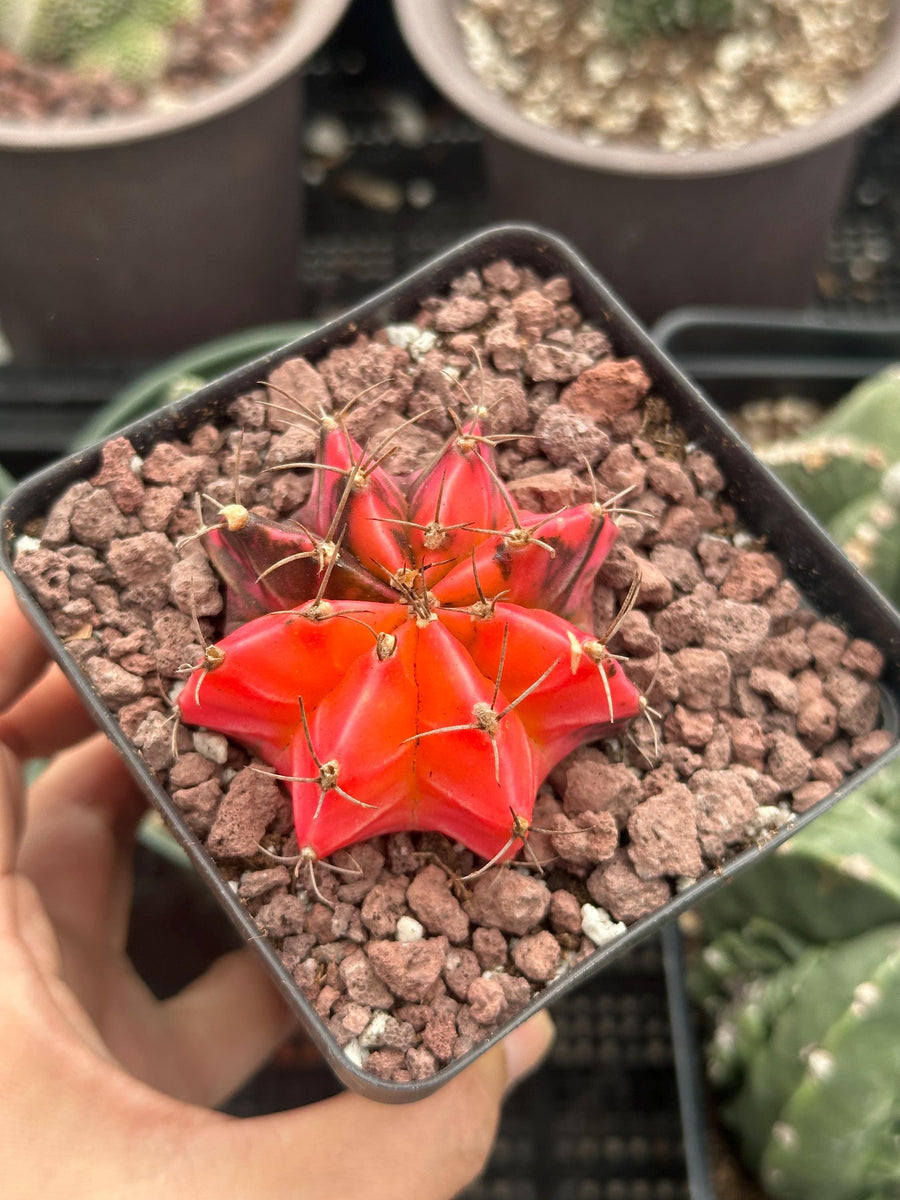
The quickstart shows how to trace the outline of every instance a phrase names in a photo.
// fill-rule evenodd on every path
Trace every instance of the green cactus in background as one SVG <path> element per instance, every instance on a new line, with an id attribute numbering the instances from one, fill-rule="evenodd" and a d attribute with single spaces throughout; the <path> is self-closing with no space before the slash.
<path id="1" fill-rule="evenodd" d="M 104 71 L 132 83 L 151 82 L 163 73 L 167 60 L 172 26 L 178 21 L 196 19 L 202 11 L 203 0 L 0 0 L 0 43 L 31 59 L 63 64 L 83 72 Z"/>
<path id="2" fill-rule="evenodd" d="M 799 499 L 828 530 L 848 555 L 892 601 L 900 605 L 900 367 L 892 366 L 858 386 L 799 438 L 784 439 L 756 447 L 757 455 L 793 490 Z"/>
<path id="3" fill-rule="evenodd" d="M 748 1166 L 757 1172 L 772 1200 L 880 1200 L 900 1194 L 900 908 L 900 758 L 896 758 L 865 785 L 723 890 L 701 909 L 705 946 L 689 969 L 689 988 L 715 1023 L 706 1051 L 710 1079 L 724 1094 L 720 1110 Z"/>
<path id="4" fill-rule="evenodd" d="M 658 36 L 671 37 L 693 29 L 714 31 L 728 28 L 732 21 L 734 12 L 734 0 L 605 0 L 606 17 L 611 33 L 621 42 L 634 42 L 644 38 Z"/>
<path id="5" fill-rule="evenodd" d="M 743 1159 L 759 1174 L 771 1196 L 778 1200 L 867 1200 L 874 1190 L 900 1185 L 900 1159 L 896 1142 L 900 1129 L 900 1002 L 900 925 L 886 925 L 843 942 L 807 950 L 793 963 L 746 990 L 725 1010 L 710 1057 L 711 1067 L 721 1058 L 719 1073 L 736 1082 L 732 1099 L 721 1109 L 725 1122 L 735 1131 Z"/>

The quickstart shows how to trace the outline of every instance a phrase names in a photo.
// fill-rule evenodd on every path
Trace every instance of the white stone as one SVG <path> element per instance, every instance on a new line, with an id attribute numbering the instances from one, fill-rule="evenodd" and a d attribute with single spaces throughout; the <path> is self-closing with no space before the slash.
<path id="1" fill-rule="evenodd" d="M 407 915 L 403 915 L 398 919 L 396 929 L 396 941 L 403 943 L 409 943 L 424 939 L 424 927 L 419 921 L 412 917 Z"/>
<path id="2" fill-rule="evenodd" d="M 582 919 L 581 924 L 583 933 L 598 947 L 606 944 L 626 932 L 626 925 L 621 922 L 615 922 L 606 910 L 587 903 L 581 906 Z"/>
<path id="3" fill-rule="evenodd" d="M 382 1045 L 389 1015 L 384 1010 L 376 1010 L 368 1024 L 358 1038 L 359 1046 L 364 1049 L 372 1049 Z"/>
<path id="4" fill-rule="evenodd" d="M 224 765 L 227 760 L 229 747 L 227 739 L 224 735 L 202 730 L 198 730 L 191 735 L 195 751 L 206 759 L 219 765 Z"/>

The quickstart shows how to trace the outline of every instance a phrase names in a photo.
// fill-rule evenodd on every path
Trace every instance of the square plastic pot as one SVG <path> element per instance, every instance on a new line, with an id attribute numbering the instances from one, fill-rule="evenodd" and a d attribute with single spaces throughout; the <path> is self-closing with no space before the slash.
<path id="1" fill-rule="evenodd" d="M 637 322 L 569 244 L 544 231 L 526 226 L 499 226 L 473 236 L 320 329 L 229 374 L 179 402 L 130 425 L 124 431 L 142 456 L 160 439 L 185 436 L 202 423 L 224 416 L 231 402 L 284 360 L 302 354 L 314 361 L 361 330 L 374 330 L 389 322 L 408 320 L 423 299 L 441 291 L 462 272 L 504 257 L 543 276 L 564 275 L 571 284 L 573 300 L 585 316 L 608 332 L 619 355 L 637 355 L 689 438 L 716 458 L 728 482 L 726 495 L 749 530 L 766 539 L 798 587 L 823 616 L 839 621 L 854 635 L 866 637 L 881 649 L 889 663 L 883 683 L 884 722 L 896 734 L 900 709 L 900 619 L 730 429 L 723 418 L 666 357 Z M 259 930 L 187 826 L 177 807 L 148 771 L 139 754 L 90 687 L 34 599 L 15 574 L 12 557 L 15 540 L 67 487 L 96 473 L 100 449 L 95 444 L 22 483 L 0 511 L 4 531 L 0 559 L 27 612 L 100 725 L 106 731 L 241 934 L 254 945 L 311 1036 L 342 1082 L 370 1097 L 386 1101 L 411 1101 L 435 1091 L 516 1025 L 596 973 L 687 908 L 704 899 L 839 800 L 900 750 L 898 743 L 781 831 L 763 848 L 748 848 L 715 873 L 711 872 L 552 983 L 490 1038 L 425 1081 L 383 1083 L 348 1060 L 296 985 L 271 944 L 259 938 Z"/>

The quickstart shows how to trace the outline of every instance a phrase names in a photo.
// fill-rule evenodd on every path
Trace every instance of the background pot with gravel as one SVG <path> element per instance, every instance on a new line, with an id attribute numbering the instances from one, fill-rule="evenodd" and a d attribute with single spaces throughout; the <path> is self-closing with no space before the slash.
<path id="1" fill-rule="evenodd" d="M 594 971 L 807 823 L 895 752 L 898 618 L 734 436 L 567 246 L 541 231 L 507 226 L 478 236 L 318 332 L 253 363 L 23 486 L 5 507 L 5 565 L 38 626 L 238 927 L 258 948 L 341 1078 L 373 1096 L 407 1100 L 436 1088 L 511 1026 Z M 512 529 L 502 511 L 465 524 L 485 600 L 454 599 L 452 571 L 413 598 L 397 627 L 376 629 L 372 611 L 421 577 L 415 569 L 393 571 L 382 604 L 362 589 L 349 603 L 316 573 L 335 561 L 341 589 L 364 586 L 347 552 L 376 537 L 358 504 L 417 496 L 437 455 L 453 478 L 433 498 L 434 524 L 454 525 L 440 497 L 457 502 L 459 465 L 451 409 L 495 486 L 509 496 L 523 528 Z M 463 725 L 485 768 L 455 794 L 453 820 L 430 815 L 416 834 L 381 820 L 379 760 L 392 804 L 408 804 L 404 745 L 462 735 L 457 727 L 383 740 L 409 704 L 418 713 L 460 687 L 467 667 L 419 678 L 411 697 L 401 686 L 371 690 L 371 663 L 403 668 L 404 642 L 439 620 L 477 656 L 484 627 L 498 628 L 497 609 L 508 632 L 492 642 L 494 690 Z M 251 689 L 269 688 L 272 659 L 254 654 L 250 634 L 287 630 L 284 601 L 257 552 L 269 537 L 322 587 L 321 609 L 305 594 L 300 651 L 310 630 L 340 658 L 328 613 L 347 612 L 354 701 L 380 699 L 363 714 L 316 692 L 324 675 L 302 684 L 310 712 L 278 683 L 267 702 L 247 707 L 262 722 L 228 729 L 230 663 Z M 604 675 L 611 688 L 584 723 L 602 736 L 553 767 L 534 804 L 519 789 L 511 817 L 482 803 L 527 747 L 502 703 L 508 688 L 524 729 L 569 713 L 570 696 L 545 703 L 558 667 L 579 686 Z M 559 580 L 572 513 L 595 535 L 615 519 L 619 536 L 601 561 L 593 589 L 560 587 L 554 606 L 587 608 L 569 625 L 536 611 L 513 564 L 527 528 L 548 543 L 539 593 Z M 354 400 L 345 418 L 353 439 L 389 450 L 394 486 L 368 466 L 376 491 L 347 501 L 348 543 L 325 554 L 340 522 L 302 551 L 292 516 L 314 531 L 340 464 L 341 436 L 333 414 Z M 504 562 L 526 622 L 549 621 L 567 648 L 536 678 L 518 660 L 515 603 L 497 596 Z M 351 783 L 327 736 L 330 711 L 373 746 Z M 224 587 L 209 563 L 234 563 L 234 549 L 254 564 L 253 588 Z M 606 635 L 639 570 L 642 583 L 637 605 Z M 480 871 L 495 845 L 501 859 L 527 840 L 530 855 Z M 283 720 L 297 754 L 287 770 L 277 765 Z M 467 395 L 486 410 L 489 433 L 469 425 Z M 626 489 L 630 513 L 597 512 Z M 608 705 L 639 720 L 610 727 Z M 398 545 L 403 518 L 396 507 L 387 522 Z M 459 767 L 450 755 L 433 761 L 436 774 Z M 370 569 L 392 551 L 369 550 Z M 593 616 L 597 639 L 577 628 Z M 301 466 L 319 452 L 323 471 Z"/>
<path id="2" fill-rule="evenodd" d="M 821 3 L 743 3 L 734 7 L 744 18 L 746 37 L 725 41 L 715 60 L 713 37 L 702 43 L 700 91 L 681 86 L 701 34 L 656 41 L 625 68 L 622 47 L 604 48 L 596 38 L 596 11 L 630 8 L 611 0 L 604 6 L 553 3 L 536 12 L 520 0 L 395 0 L 395 10 L 410 49 L 438 88 L 486 129 L 485 158 L 497 215 L 545 223 L 572 238 L 635 311 L 648 322 L 681 303 L 801 305 L 810 297 L 828 234 L 865 127 L 900 99 L 900 12 L 891 4 L 878 61 L 842 90 L 842 102 L 810 123 L 810 105 L 821 107 L 823 86 L 833 84 L 835 64 L 808 79 L 804 56 L 780 78 L 773 70 L 789 41 L 798 42 L 796 27 L 828 24 Z M 844 24 L 823 34 L 825 47 L 836 52 L 841 38 L 855 39 L 861 18 L 882 16 L 888 5 L 869 6 L 864 13 L 850 2 L 828 6 L 827 18 Z M 778 17 L 755 63 L 744 61 L 768 12 Z M 760 137 L 738 145 L 741 128 L 719 127 L 745 113 L 745 126 L 760 125 Z M 482 75 L 473 70 L 458 17 L 463 13 Z M 738 95 L 736 84 L 770 74 L 765 88 Z M 703 136 L 704 117 L 710 117 L 712 144 L 689 147 L 688 136 Z M 859 44 L 838 52 L 838 69 L 857 60 Z M 649 143 L 645 136 L 662 127 L 671 148 Z M 529 94 L 533 120 L 518 105 Z M 694 5 L 703 12 L 729 5 Z M 547 70 L 529 76 L 535 61 Z M 645 12 L 655 5 L 630 6 Z"/>
<path id="3" fill-rule="evenodd" d="M 208 0 L 198 22 L 185 25 L 172 47 L 172 64 L 161 82 L 145 88 L 106 74 L 81 77 L 74 69 L 34 64 L 0 44 L 0 324 L 17 357 L 110 354 L 134 355 L 170 351 L 258 322 L 289 318 L 297 308 L 295 270 L 301 194 L 295 159 L 301 108 L 297 70 L 325 39 L 345 9 L 347 0 L 323 0 L 236 6 L 225 0 Z"/>

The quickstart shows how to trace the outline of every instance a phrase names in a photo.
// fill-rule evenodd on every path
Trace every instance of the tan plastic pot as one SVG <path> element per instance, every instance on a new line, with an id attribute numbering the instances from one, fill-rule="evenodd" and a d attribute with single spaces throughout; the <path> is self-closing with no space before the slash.
<path id="1" fill-rule="evenodd" d="M 900 7 L 889 18 L 884 55 L 846 103 L 813 125 L 737 148 L 674 154 L 641 146 L 589 145 L 573 136 L 540 126 L 523 116 L 507 98 L 488 89 L 469 67 L 454 13 L 461 0 L 393 0 L 404 36 L 423 70 L 450 100 L 486 128 L 485 159 L 497 216 L 546 224 L 570 237 L 640 317 L 650 322 L 673 307 L 690 303 L 723 303 L 790 307 L 803 305 L 810 297 L 833 220 L 843 196 L 864 128 L 900 100 Z"/>
<path id="2" fill-rule="evenodd" d="M 296 266 L 302 196 L 296 162 L 301 103 L 297 69 L 325 41 L 350 0 L 302 0 L 284 31 L 247 72 L 175 109 L 65 124 L 0 121 L 0 323 L 17 357 L 170 352 L 247 325 L 289 318 L 296 310 Z"/>

